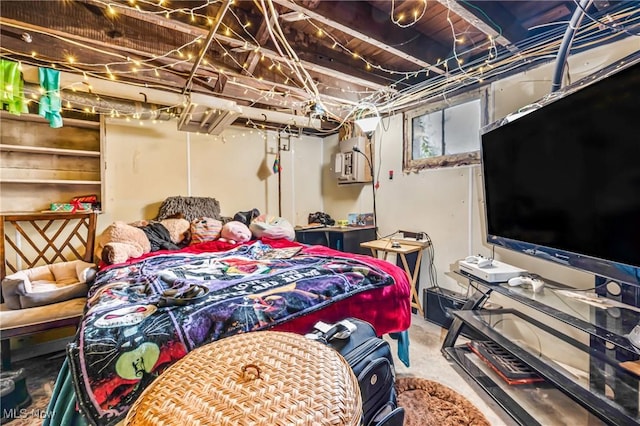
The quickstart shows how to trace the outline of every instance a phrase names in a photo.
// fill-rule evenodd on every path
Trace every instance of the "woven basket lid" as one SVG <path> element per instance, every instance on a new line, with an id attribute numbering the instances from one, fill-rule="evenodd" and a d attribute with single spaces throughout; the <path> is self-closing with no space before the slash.
<path id="1" fill-rule="evenodd" d="M 299 425 L 360 425 L 362 403 L 357 379 L 344 358 L 331 348 L 297 334 L 271 331 L 262 331 L 242 334 L 226 338 L 193 350 L 159 376 L 141 395 L 131 408 L 125 421 L 127 425 Z"/>

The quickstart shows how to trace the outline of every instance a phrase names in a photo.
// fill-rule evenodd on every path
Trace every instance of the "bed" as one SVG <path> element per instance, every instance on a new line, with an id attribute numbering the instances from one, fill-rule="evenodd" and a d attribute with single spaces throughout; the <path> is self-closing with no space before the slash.
<path id="1" fill-rule="evenodd" d="M 130 406 L 149 383 L 165 369 L 194 348 L 234 334 L 259 330 L 273 330 L 308 333 L 317 321 L 334 322 L 347 317 L 356 317 L 370 322 L 379 334 L 396 333 L 405 336 L 411 320 L 409 279 L 402 269 L 390 263 L 367 256 L 341 252 L 322 246 L 308 246 L 285 240 L 261 239 L 238 245 L 217 241 L 193 245 L 178 251 L 159 251 L 100 270 L 89 291 L 85 313 L 75 338 L 68 346 L 66 359 L 57 381 L 44 424 L 81 424 L 114 425 L 122 420 Z M 174 297 L 177 290 L 184 297 Z"/>

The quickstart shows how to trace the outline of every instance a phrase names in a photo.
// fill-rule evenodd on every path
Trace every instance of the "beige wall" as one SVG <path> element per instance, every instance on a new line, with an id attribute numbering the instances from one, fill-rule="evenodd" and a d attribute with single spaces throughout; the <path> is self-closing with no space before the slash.
<path id="1" fill-rule="evenodd" d="M 178 131 L 176 120 L 143 123 L 109 118 L 105 124 L 105 211 L 99 218 L 99 231 L 115 220 L 132 221 L 156 217 L 161 201 L 170 196 L 204 196 L 219 199 L 222 215 L 232 216 L 237 212 L 257 208 L 263 213 L 278 214 L 279 204 L 278 175 L 271 172 L 278 146 L 277 133 L 231 127 L 218 136 Z M 282 216 L 294 223 L 306 223 L 307 213 L 322 209 L 322 200 L 319 194 L 321 170 L 322 141 L 319 137 L 290 137 L 289 151 L 282 151 L 281 158 L 282 169 L 280 197 L 282 205 Z"/>
<path id="2" fill-rule="evenodd" d="M 100 217 L 99 230 L 116 219 L 128 221 L 154 217 L 162 199 L 174 195 L 210 196 L 219 199 L 224 216 L 254 207 L 274 215 L 282 205 L 282 215 L 294 224 L 304 224 L 310 212 L 325 211 L 336 219 L 345 219 L 348 213 L 373 211 L 371 184 L 338 185 L 332 170 L 333 155 L 338 151 L 338 136 L 334 135 L 322 139 L 313 137 L 290 137 L 289 151 L 283 151 L 281 160 L 283 171 L 278 192 L 278 175 L 270 172 L 278 145 L 276 133 L 245 129 L 230 127 L 219 136 L 203 135 L 178 131 L 175 121 L 139 124 L 118 119 L 110 119 L 106 121 L 105 154 L 107 165 L 105 177 L 105 213 Z M 375 169 L 381 180 L 376 199 L 380 236 L 402 229 L 427 232 L 433 241 L 438 284 L 456 289 L 458 285 L 444 275 L 451 264 L 469 254 L 491 254 L 483 233 L 482 179 L 479 166 L 434 169 L 408 174 L 402 173 L 403 131 L 401 114 L 385 120 L 375 135 Z M 490 112 L 494 121 L 548 94 L 554 62 L 492 84 Z M 568 66 L 573 81 L 639 49 L 640 41 L 633 39 L 570 57 Z M 498 248 L 495 257 L 553 279 L 583 287 L 592 286 L 593 276 Z M 421 277 L 422 289 L 428 284 L 427 263 L 431 259 L 424 259 Z M 394 180 L 387 179 L 389 170 L 394 170 Z"/>
<path id="3" fill-rule="evenodd" d="M 376 158 L 375 170 L 380 170 L 380 186 L 376 198 L 379 233 L 385 235 L 400 229 L 427 232 L 432 239 L 435 251 L 434 263 L 439 285 L 460 291 L 460 287 L 450 278 L 444 275 L 452 263 L 470 254 L 491 255 L 491 247 L 485 243 L 481 172 L 479 166 L 432 169 L 409 174 L 402 173 L 403 131 L 401 114 L 388 118 L 374 135 Z M 494 121 L 549 94 L 555 62 L 543 66 L 492 84 L 489 111 Z M 347 187 L 338 185 L 332 174 L 331 156 L 338 151 L 337 136 L 325 139 L 322 194 L 327 212 L 338 219 L 350 212 L 372 211 L 371 185 L 358 184 Z M 495 252 L 496 258 L 557 281 L 585 288 L 593 285 L 593 276 L 510 251 L 499 249 Z M 629 40 L 570 57 L 568 68 L 574 81 L 640 49 L 640 41 L 630 36 Z M 429 259 L 424 259 L 421 271 L 419 295 L 429 285 L 428 266 Z M 394 180 L 388 180 L 388 170 L 394 170 Z M 509 303 L 501 300 L 501 304 Z"/>

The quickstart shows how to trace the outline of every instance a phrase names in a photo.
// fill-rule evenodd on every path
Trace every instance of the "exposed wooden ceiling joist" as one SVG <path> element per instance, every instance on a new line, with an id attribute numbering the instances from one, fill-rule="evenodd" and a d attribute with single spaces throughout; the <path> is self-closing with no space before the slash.
<path id="1" fill-rule="evenodd" d="M 219 27 L 222 22 L 222 20 L 228 9 L 230 4 L 230 0 L 228 0 L 223 3 L 223 6 L 219 9 L 215 18 L 214 23 L 208 34 L 204 44 L 201 49 L 192 67 L 192 69 L 186 82 L 183 89 L 183 94 L 188 93 L 191 89 L 191 84 L 194 77 L 201 63 L 204 58 L 215 35 Z"/>
<path id="2" fill-rule="evenodd" d="M 119 8 L 117 13 L 133 18 L 177 31 L 197 37 L 206 37 L 208 33 L 206 29 L 184 23 L 153 14 L 146 14 L 130 8 Z M 323 66 L 307 61 L 302 60 L 300 63 L 305 69 L 331 77 L 352 82 L 353 84 L 374 90 L 379 90 L 385 88 L 385 84 L 375 82 L 357 77 L 351 74 L 345 74 Z M 259 48 L 260 55 L 273 60 L 282 60 L 282 56 L 278 53 L 268 49 L 248 43 L 244 40 L 240 40 L 221 34 L 215 33 L 215 39 L 224 44 L 233 48 L 246 48 L 249 52 Z M 104 2 L 96 0 L 83 0 L 81 1 L 103 8 L 107 7 Z"/>
<path id="3" fill-rule="evenodd" d="M 450 10 L 471 25 L 480 30 L 489 36 L 491 36 L 497 44 L 510 48 L 512 43 L 509 39 L 499 32 L 487 22 L 480 18 L 482 17 L 477 16 L 464 6 L 464 4 L 453 0 L 436 0 L 441 4 Z"/>
<path id="4" fill-rule="evenodd" d="M 390 53 L 438 74 L 444 74 L 445 71 L 430 63 L 414 56 L 397 48 L 391 46 L 382 41 L 375 38 L 356 29 L 340 23 L 335 20 L 326 17 L 310 9 L 297 4 L 289 0 L 273 0 L 273 2 L 314 20 L 328 27 L 333 28 L 359 40 L 363 41 L 374 46 L 379 49 Z"/>

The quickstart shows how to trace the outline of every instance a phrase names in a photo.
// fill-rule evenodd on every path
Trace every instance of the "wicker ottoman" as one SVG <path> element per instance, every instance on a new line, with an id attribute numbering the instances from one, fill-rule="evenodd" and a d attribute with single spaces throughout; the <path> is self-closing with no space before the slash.
<path id="1" fill-rule="evenodd" d="M 126 425 L 288 425 L 358 425 L 361 419 L 362 405 L 357 379 L 344 359 L 333 349 L 293 333 L 264 331 L 242 334 L 226 338 L 194 350 L 170 367 L 148 387 L 133 405 L 126 418 Z"/>

